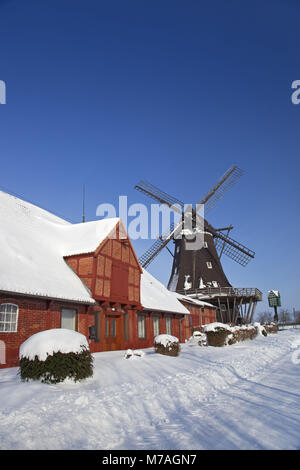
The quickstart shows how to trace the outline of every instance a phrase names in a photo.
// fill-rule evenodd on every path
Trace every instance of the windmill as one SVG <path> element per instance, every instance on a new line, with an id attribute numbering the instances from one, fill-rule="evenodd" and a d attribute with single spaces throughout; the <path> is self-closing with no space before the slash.
<path id="1" fill-rule="evenodd" d="M 221 262 L 223 254 L 245 267 L 256 253 L 229 236 L 232 226 L 215 228 L 205 219 L 207 215 L 240 178 L 244 171 L 233 165 L 200 200 L 190 213 L 192 231 L 190 230 L 188 237 L 184 228 L 184 222 L 186 215 L 186 208 L 183 202 L 160 190 L 146 181 L 140 181 L 134 188 L 160 203 L 167 206 L 180 214 L 181 219 L 176 226 L 172 226 L 169 234 L 164 237 L 160 236 L 148 250 L 141 256 L 139 260 L 142 267 L 147 267 L 162 250 L 173 240 L 174 246 L 173 262 L 170 279 L 168 285 L 168 289 L 183 294 L 208 300 L 216 306 L 218 310 L 219 321 L 233 322 L 242 321 L 246 323 L 252 320 L 257 301 L 262 300 L 261 292 L 254 288 L 236 288 L 231 286 L 225 274 Z M 195 245 L 195 249 L 191 248 L 191 234 L 196 235 L 199 220 L 202 221 L 202 237 L 203 243 Z M 204 206 L 205 218 L 197 213 L 197 208 Z"/>

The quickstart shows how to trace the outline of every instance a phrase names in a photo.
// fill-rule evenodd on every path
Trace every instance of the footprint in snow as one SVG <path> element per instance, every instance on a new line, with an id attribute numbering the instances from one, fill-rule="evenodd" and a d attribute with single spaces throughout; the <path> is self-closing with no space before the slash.
<path id="1" fill-rule="evenodd" d="M 84 406 L 88 405 L 89 401 L 88 397 L 84 396 L 82 396 L 78 397 L 75 401 L 75 405 L 80 406 Z"/>

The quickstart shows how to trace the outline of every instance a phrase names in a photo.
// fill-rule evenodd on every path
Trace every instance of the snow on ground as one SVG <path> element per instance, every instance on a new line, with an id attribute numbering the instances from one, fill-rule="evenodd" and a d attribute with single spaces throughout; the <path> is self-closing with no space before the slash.
<path id="1" fill-rule="evenodd" d="M 300 449 L 300 361 L 295 359 L 295 341 L 300 339 L 300 330 L 289 330 L 265 337 L 260 336 L 255 339 L 223 348 L 182 345 L 180 357 L 171 357 L 155 354 L 153 349 L 144 350 L 146 354 L 137 361 L 124 360 L 124 351 L 105 352 L 95 354 L 95 376 L 79 384 L 67 383 L 51 385 L 36 382 L 22 383 L 17 375 L 18 368 L 0 370 L 0 449 L 218 449 Z"/>

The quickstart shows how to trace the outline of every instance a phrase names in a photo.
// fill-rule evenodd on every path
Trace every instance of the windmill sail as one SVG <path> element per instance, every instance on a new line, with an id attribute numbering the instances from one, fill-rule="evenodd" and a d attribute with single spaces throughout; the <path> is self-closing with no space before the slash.
<path id="1" fill-rule="evenodd" d="M 223 253 L 230 258 L 235 261 L 242 266 L 246 266 L 255 256 L 255 252 L 246 247 L 240 243 L 234 240 L 228 236 L 222 236 L 221 234 L 217 234 L 215 238 L 215 244 L 218 251 L 222 250 Z"/>
<path id="2" fill-rule="evenodd" d="M 233 166 L 223 175 L 214 187 L 209 190 L 206 194 L 198 203 L 200 205 L 204 205 L 205 214 L 207 214 L 223 197 L 233 186 L 243 174 L 243 170 L 236 166 Z"/>
<path id="3" fill-rule="evenodd" d="M 142 179 L 134 188 L 139 191 L 162 204 L 165 204 L 177 212 L 181 214 L 184 208 L 184 203 L 181 201 L 171 196 L 148 182 Z"/>
<path id="4" fill-rule="evenodd" d="M 150 263 L 170 241 L 180 233 L 182 228 L 182 222 L 180 222 L 176 227 L 174 230 L 174 225 L 175 224 L 171 223 L 171 229 L 170 234 L 164 237 L 159 237 L 147 251 L 139 258 L 139 262 L 140 264 L 143 268 L 147 267 Z"/>

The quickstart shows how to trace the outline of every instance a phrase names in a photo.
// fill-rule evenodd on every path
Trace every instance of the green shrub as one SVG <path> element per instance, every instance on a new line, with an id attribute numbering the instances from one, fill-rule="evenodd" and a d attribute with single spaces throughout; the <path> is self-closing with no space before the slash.
<path id="1" fill-rule="evenodd" d="M 89 377 L 93 376 L 93 358 L 90 352 L 86 347 L 82 347 L 82 351 L 78 353 L 71 352 L 67 353 L 56 352 L 48 356 L 45 361 L 40 361 L 36 355 L 33 361 L 24 356 L 20 360 L 20 368 L 19 372 L 21 379 L 25 381 L 32 380 L 39 380 L 44 383 L 56 384 L 63 381 L 68 378 L 73 380 L 76 382 Z"/>

